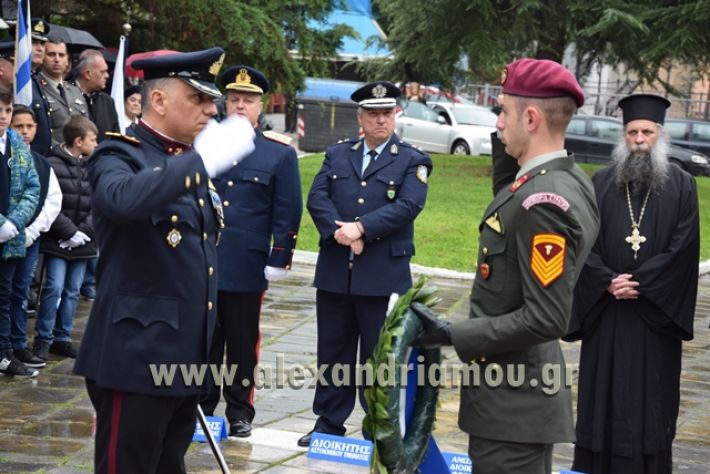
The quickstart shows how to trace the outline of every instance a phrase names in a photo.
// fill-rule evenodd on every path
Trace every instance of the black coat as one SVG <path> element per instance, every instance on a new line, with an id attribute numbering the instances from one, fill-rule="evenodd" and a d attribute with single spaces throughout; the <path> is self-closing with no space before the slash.
<path id="1" fill-rule="evenodd" d="M 74 368 L 75 372 L 109 389 L 163 396 L 180 396 L 203 393 L 202 387 L 178 377 L 171 383 L 160 383 L 151 376 L 150 364 L 206 364 L 216 322 L 218 214 L 214 207 L 219 198 L 208 191 L 208 178 L 200 156 L 192 149 L 173 157 L 167 151 L 182 152 L 179 148 L 167 143 L 140 124 L 129 127 L 128 134 L 136 138 L 110 139 L 101 144 L 93 154 L 88 167 L 94 193 L 93 201 L 97 235 L 101 252 L 97 264 L 97 294 Z"/>
<path id="2" fill-rule="evenodd" d="M 87 100 L 89 111 L 89 117 L 96 125 L 98 129 L 97 139 L 100 142 L 106 138 L 105 132 L 120 132 L 119 122 L 113 98 L 108 93 L 101 91 L 97 91 L 85 96 Z"/>
<path id="3" fill-rule="evenodd" d="M 84 167 L 80 161 L 66 152 L 63 147 L 58 146 L 53 148 L 48 160 L 57 177 L 62 193 L 62 208 L 58 216 L 47 233 L 43 234 L 40 246 L 40 252 L 53 256 L 61 257 L 69 261 L 96 257 L 97 251 L 91 215 L 91 187 Z M 73 249 L 64 249 L 59 246 L 59 241 L 70 239 L 79 230 L 92 238 L 91 242 Z"/>

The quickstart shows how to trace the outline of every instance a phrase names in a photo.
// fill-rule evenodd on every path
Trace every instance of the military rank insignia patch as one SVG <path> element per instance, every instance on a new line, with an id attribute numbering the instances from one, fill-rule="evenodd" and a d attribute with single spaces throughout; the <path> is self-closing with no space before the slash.
<path id="1" fill-rule="evenodd" d="M 532 272 L 543 287 L 547 287 L 564 273 L 564 264 L 566 241 L 564 237 L 556 234 L 546 233 L 540 233 L 533 236 L 530 267 Z"/>
<path id="2" fill-rule="evenodd" d="M 551 204 L 559 207 L 562 211 L 567 212 L 570 206 L 569 202 L 562 196 L 555 193 L 547 192 L 533 193 L 523 201 L 522 206 L 527 210 L 538 204 Z"/>
<path id="3" fill-rule="evenodd" d="M 427 184 L 428 178 L 428 171 L 427 167 L 423 165 L 419 165 L 417 168 L 416 173 L 417 178 L 424 184 Z"/>

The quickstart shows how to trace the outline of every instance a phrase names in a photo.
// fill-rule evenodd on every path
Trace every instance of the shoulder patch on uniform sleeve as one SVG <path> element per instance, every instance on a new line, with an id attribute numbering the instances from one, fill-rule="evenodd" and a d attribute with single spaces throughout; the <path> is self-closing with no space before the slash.
<path id="1" fill-rule="evenodd" d="M 127 143 L 137 145 L 141 143 L 139 139 L 135 137 L 121 134 L 120 133 L 107 131 L 106 133 L 105 131 L 105 136 L 123 141 Z"/>
<path id="2" fill-rule="evenodd" d="M 559 207 L 562 211 L 567 212 L 570 206 L 569 202 L 562 196 L 558 194 L 550 192 L 540 192 L 529 195 L 522 203 L 522 206 L 527 210 L 538 204 L 551 204 Z"/>
<path id="3" fill-rule="evenodd" d="M 427 184 L 428 178 L 428 169 L 427 167 L 423 165 L 419 165 L 417 168 L 416 173 L 417 178 L 424 184 Z"/>
<path id="4" fill-rule="evenodd" d="M 531 254 L 530 269 L 541 285 L 546 288 L 563 274 L 564 270 L 566 243 L 565 237 L 557 234 L 547 233 L 538 233 L 533 236 Z"/>
<path id="5" fill-rule="evenodd" d="M 286 145 L 290 145 L 293 140 L 294 139 L 290 137 L 273 131 L 262 131 L 264 137 L 272 141 Z"/>

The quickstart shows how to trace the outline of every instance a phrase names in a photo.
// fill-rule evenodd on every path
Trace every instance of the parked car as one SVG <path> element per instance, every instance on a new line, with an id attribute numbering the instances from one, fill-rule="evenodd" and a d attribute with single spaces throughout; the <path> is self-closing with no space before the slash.
<path id="1" fill-rule="evenodd" d="M 705 154 L 710 154 L 710 122 L 688 119 L 673 119 L 669 118 L 665 120 L 665 127 L 669 134 L 672 143 L 686 148 L 696 150 Z"/>
<path id="2" fill-rule="evenodd" d="M 496 114 L 481 106 L 449 103 L 440 103 L 429 107 L 417 102 L 405 102 L 401 104 L 401 111 L 398 115 L 396 127 L 397 133 L 404 141 L 421 148 L 429 152 L 465 155 L 491 155 L 490 133 L 495 131 Z"/>
<path id="3" fill-rule="evenodd" d="M 588 163 L 607 164 L 612 160 L 612 152 L 623 132 L 623 125 L 621 121 L 612 117 L 588 115 L 575 115 L 567 128 L 565 138 L 565 148 L 570 152 L 574 153 L 576 162 Z M 710 176 L 710 160 L 704 154 L 671 144 L 669 160 L 694 176 Z"/>

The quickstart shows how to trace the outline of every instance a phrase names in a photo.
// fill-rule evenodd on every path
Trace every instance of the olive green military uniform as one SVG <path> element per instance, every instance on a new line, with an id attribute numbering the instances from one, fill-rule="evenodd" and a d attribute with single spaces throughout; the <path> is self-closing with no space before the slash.
<path id="1" fill-rule="evenodd" d="M 541 472 L 524 464 L 508 465 L 511 455 L 501 454 L 501 460 L 488 446 L 481 452 L 476 451 L 475 439 L 519 445 L 522 451 L 535 444 L 549 455 L 551 443 L 572 441 L 574 437 L 569 381 L 565 380 L 565 364 L 558 339 L 566 333 L 571 311 L 573 288 L 598 233 L 599 221 L 592 183 L 571 157 L 557 157 L 534 168 L 500 191 L 486 210 L 479 228 L 480 233 L 477 274 L 472 290 L 469 320 L 454 323 L 451 328 L 452 340 L 459 358 L 480 372 L 480 383 L 472 376 L 470 385 L 462 387 L 459 426 L 471 436 L 472 458 L 481 455 L 484 459 L 473 459 L 476 474 L 488 472 Z"/>

